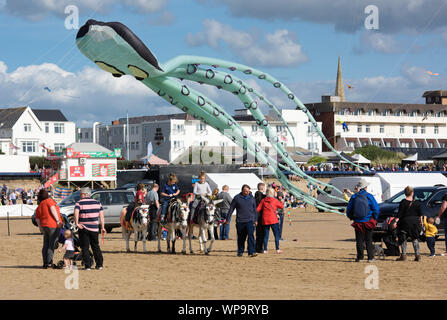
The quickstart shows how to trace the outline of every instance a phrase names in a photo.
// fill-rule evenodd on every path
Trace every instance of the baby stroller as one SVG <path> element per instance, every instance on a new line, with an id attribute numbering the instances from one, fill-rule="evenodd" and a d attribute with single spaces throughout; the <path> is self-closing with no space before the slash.
<path id="1" fill-rule="evenodd" d="M 81 250 L 79 249 L 80 243 L 79 237 L 74 233 L 68 221 L 67 215 L 61 214 L 62 218 L 63 225 L 61 229 L 59 235 L 57 243 L 56 241 L 55 249 L 59 248 L 59 244 L 64 245 L 65 241 L 65 239 L 64 234 L 66 230 L 71 230 L 72 232 L 73 241 L 74 245 L 74 250 L 73 265 L 77 265 L 75 264 L 80 261 L 82 266 L 83 264 Z M 60 269 L 64 268 L 64 262 L 63 260 L 59 260 L 57 264 L 56 263 L 55 268 Z M 93 256 L 92 252 L 90 252 L 90 255 Z"/>

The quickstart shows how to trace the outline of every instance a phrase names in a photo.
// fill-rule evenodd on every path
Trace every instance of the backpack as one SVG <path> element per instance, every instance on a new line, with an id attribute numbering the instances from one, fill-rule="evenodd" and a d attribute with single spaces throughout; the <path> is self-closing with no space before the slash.
<path id="1" fill-rule="evenodd" d="M 369 209 L 369 203 L 366 194 L 361 194 L 357 193 L 355 197 L 353 198 L 352 203 L 351 214 L 352 218 L 357 219 L 362 219 L 368 216 L 370 210 Z"/>

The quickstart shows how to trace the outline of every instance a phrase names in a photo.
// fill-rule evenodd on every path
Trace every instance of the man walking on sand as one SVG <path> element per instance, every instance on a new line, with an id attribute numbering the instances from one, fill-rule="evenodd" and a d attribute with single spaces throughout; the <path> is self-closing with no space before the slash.
<path id="1" fill-rule="evenodd" d="M 364 258 L 364 244 L 366 241 L 366 246 L 368 257 L 368 262 L 374 262 L 374 248 L 372 240 L 372 231 L 376 226 L 379 213 L 379 207 L 373 195 L 367 192 L 368 181 L 362 179 L 357 186 L 359 191 L 351 196 L 347 206 L 346 212 L 349 219 L 355 221 L 351 224 L 355 230 L 357 255 L 356 262 L 361 262 Z"/>
<path id="2" fill-rule="evenodd" d="M 257 209 L 255 200 L 250 191 L 250 187 L 245 184 L 242 187 L 241 193 L 237 194 L 232 200 L 228 214 L 231 215 L 236 208 L 236 218 L 237 240 L 238 249 L 237 250 L 237 256 L 241 257 L 243 255 L 245 248 L 245 243 L 247 240 L 247 248 L 249 257 L 256 257 L 257 255 L 255 248 L 254 230 L 257 223 Z"/>
<path id="3" fill-rule="evenodd" d="M 90 270 L 93 262 L 91 257 L 89 248 L 91 247 L 96 264 L 95 269 L 100 270 L 103 268 L 103 256 L 99 244 L 98 236 L 100 231 L 103 235 L 106 233 L 104 225 L 104 215 L 102 206 L 100 202 L 91 198 L 91 189 L 87 187 L 80 190 L 81 198 L 75 205 L 74 216 L 75 223 L 79 230 L 79 235 L 80 243 L 85 270 Z"/>

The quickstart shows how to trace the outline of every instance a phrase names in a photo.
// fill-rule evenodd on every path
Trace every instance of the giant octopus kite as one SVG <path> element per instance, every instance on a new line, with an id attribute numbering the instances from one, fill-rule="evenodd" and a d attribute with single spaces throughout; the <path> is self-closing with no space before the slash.
<path id="1" fill-rule="evenodd" d="M 147 47 L 129 28 L 118 22 L 104 22 L 89 20 L 78 32 L 76 39 L 77 46 L 82 53 L 99 67 L 117 77 L 131 75 L 155 92 L 162 98 L 197 119 L 211 126 L 229 138 L 273 172 L 275 176 L 285 188 L 299 199 L 321 210 L 338 213 L 344 208 L 328 205 L 309 195 L 292 184 L 283 172 L 287 170 L 311 183 L 321 192 L 344 203 L 345 199 L 333 195 L 334 191 L 342 195 L 340 190 L 305 174 L 291 158 L 259 108 L 258 101 L 266 103 L 279 117 L 286 127 L 295 144 L 294 138 L 276 106 L 251 86 L 233 74 L 237 71 L 270 83 L 285 94 L 299 109 L 305 113 L 324 143 L 342 159 L 363 170 L 368 170 L 351 162 L 336 151 L 322 133 L 312 115 L 297 97 L 283 84 L 268 74 L 245 65 L 212 58 L 195 56 L 179 56 L 161 64 Z M 279 161 L 259 148 L 236 121 L 220 106 L 204 95 L 178 80 L 188 80 L 213 86 L 236 95 L 253 116 L 258 126 L 263 130 L 267 140 L 277 153 Z M 328 187 L 331 191 L 327 192 L 319 186 Z M 299 154 L 295 147 L 295 152 Z"/>

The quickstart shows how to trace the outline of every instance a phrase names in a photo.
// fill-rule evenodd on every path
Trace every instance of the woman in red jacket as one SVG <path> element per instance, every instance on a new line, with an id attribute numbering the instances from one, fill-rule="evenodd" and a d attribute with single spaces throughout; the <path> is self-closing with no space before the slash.
<path id="1" fill-rule="evenodd" d="M 264 253 L 267 253 L 267 247 L 269 236 L 269 232 L 270 228 L 272 229 L 275 237 L 275 244 L 277 253 L 283 253 L 279 248 L 280 232 L 279 225 L 279 221 L 277 211 L 279 209 L 283 209 L 283 204 L 279 200 L 275 198 L 275 192 L 273 189 L 269 188 L 266 193 L 266 197 L 262 199 L 257 208 L 258 213 L 262 211 L 262 224 L 265 230 L 264 241 Z"/>

